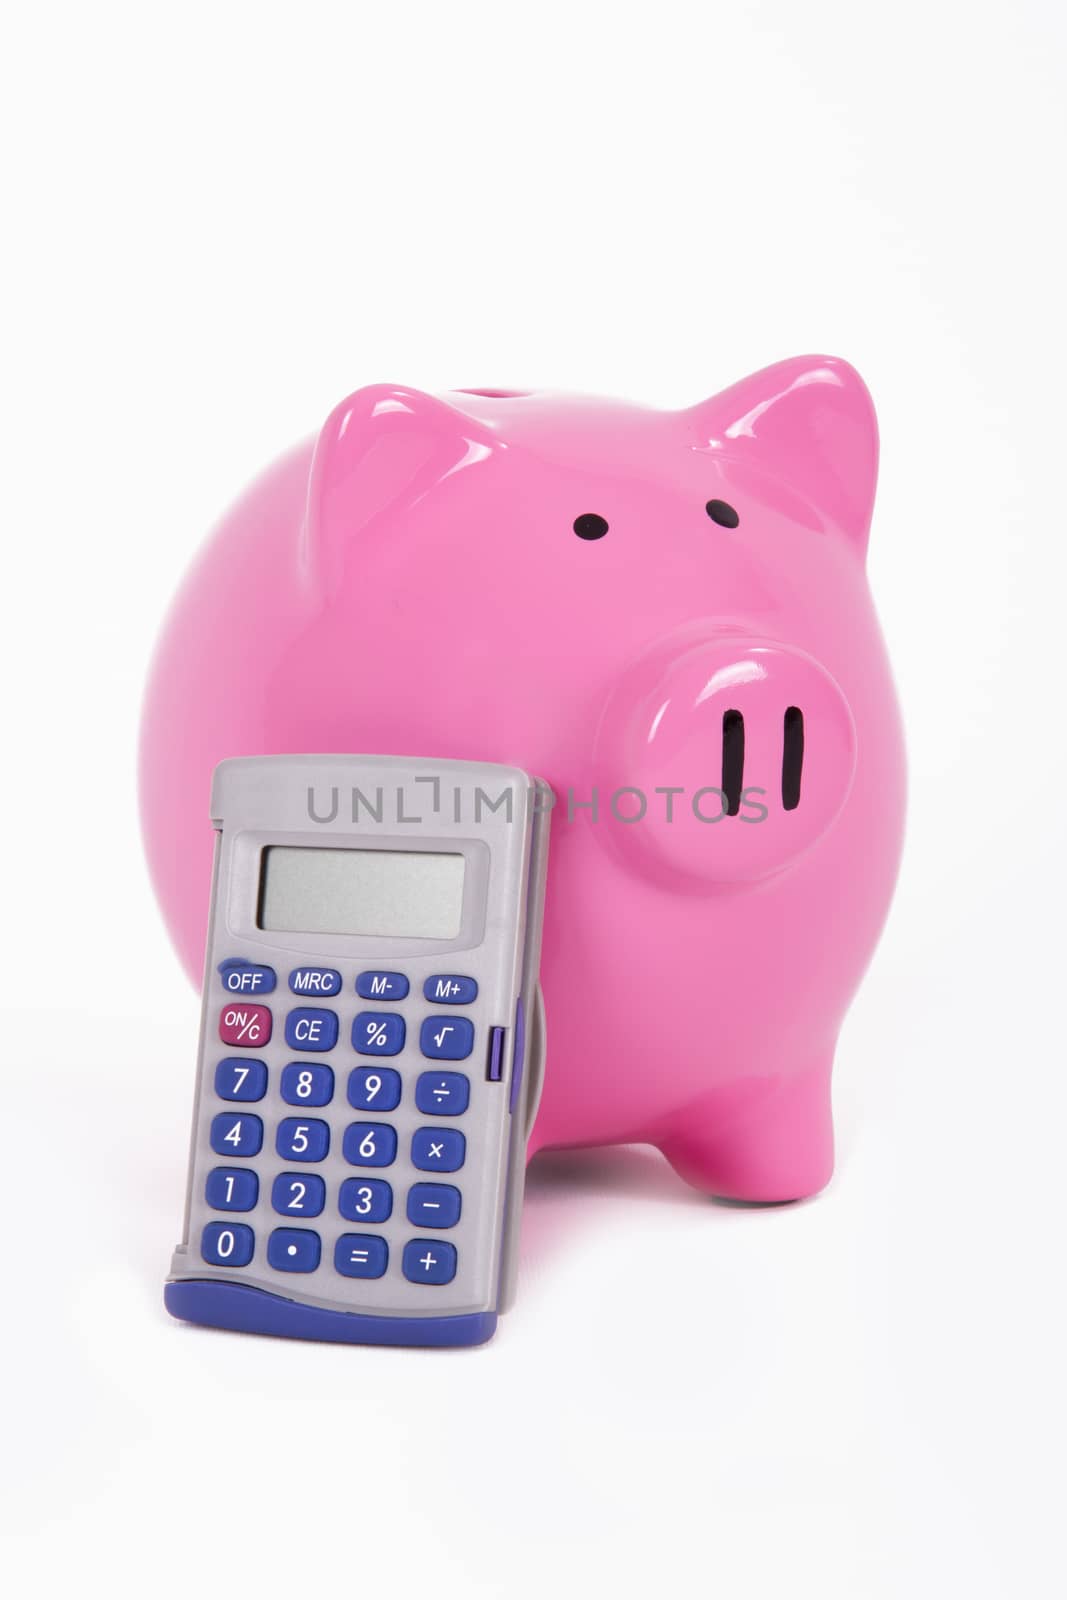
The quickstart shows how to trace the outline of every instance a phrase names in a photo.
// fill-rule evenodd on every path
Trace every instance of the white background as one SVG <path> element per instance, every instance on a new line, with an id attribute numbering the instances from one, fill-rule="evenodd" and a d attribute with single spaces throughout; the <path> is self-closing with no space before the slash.
<path id="1" fill-rule="evenodd" d="M 833 1600 L 1063 1594 L 1064 1260 L 1064 503 L 1064 22 L 1059 0 L 649 4 L 188 4 L 26 6 L 7 12 L 0 47 L 3 172 L 3 797 L 2 1414 L 4 1573 L 11 1594 L 473 1596 L 686 1595 Z M 908 850 L 893 921 L 842 1037 L 836 1084 L 839 1174 L 821 1199 L 786 1211 L 727 1209 L 690 1194 L 647 1149 L 543 1159 L 531 1171 L 519 1304 L 484 1351 L 445 1355 L 324 1347 L 194 1331 L 166 1319 L 159 1296 L 181 1212 L 197 1006 L 162 933 L 141 862 L 133 758 L 143 672 L 162 611 L 199 538 L 248 477 L 363 382 L 580 388 L 681 406 L 770 361 L 808 349 L 846 355 L 867 377 L 880 412 L 884 460 L 870 566 L 906 709 L 912 781 Z"/>

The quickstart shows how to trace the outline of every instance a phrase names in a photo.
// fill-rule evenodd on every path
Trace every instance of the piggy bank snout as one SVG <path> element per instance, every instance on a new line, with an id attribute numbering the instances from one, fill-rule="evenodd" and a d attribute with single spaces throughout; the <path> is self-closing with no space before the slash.
<path id="1" fill-rule="evenodd" d="M 797 648 L 757 638 L 722 637 L 674 649 L 669 642 L 636 662 L 611 694 L 599 731 L 596 761 L 600 784 L 608 787 L 610 844 L 642 862 L 653 875 L 680 875 L 709 885 L 754 882 L 784 868 L 810 847 L 832 823 L 849 793 L 855 765 L 855 729 L 850 709 L 841 688 L 821 664 Z"/>

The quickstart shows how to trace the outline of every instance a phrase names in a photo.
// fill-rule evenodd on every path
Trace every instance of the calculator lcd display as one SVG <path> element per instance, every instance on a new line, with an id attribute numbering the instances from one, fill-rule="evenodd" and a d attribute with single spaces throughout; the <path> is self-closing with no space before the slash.
<path id="1" fill-rule="evenodd" d="M 441 940 L 456 938 L 461 928 L 465 865 L 464 854 L 402 851 L 273 846 L 263 849 L 257 925 L 263 930 Z"/>

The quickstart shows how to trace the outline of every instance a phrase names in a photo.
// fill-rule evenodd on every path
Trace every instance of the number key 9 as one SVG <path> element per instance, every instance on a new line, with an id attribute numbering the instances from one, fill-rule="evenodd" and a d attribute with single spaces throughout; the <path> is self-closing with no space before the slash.
<path id="1" fill-rule="evenodd" d="M 401 1079 L 398 1071 L 388 1068 L 357 1068 L 350 1073 L 348 1081 L 348 1097 L 351 1107 L 358 1109 L 392 1110 L 399 1104 L 401 1096 Z"/>

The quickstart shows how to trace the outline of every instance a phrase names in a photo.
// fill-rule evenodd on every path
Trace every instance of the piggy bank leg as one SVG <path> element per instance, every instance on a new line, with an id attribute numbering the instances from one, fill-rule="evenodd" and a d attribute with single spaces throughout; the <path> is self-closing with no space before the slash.
<path id="1" fill-rule="evenodd" d="M 833 1171 L 833 1139 L 830 1090 L 832 1051 L 826 1060 L 800 1071 L 738 1080 L 713 1091 L 672 1118 L 671 1123 L 653 1139 L 682 1179 L 711 1196 L 751 1202 L 787 1202 L 814 1194 L 825 1186 Z"/>

